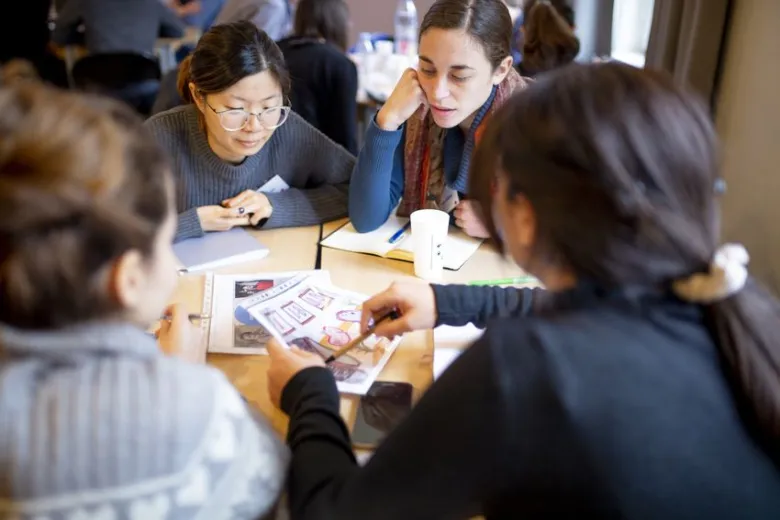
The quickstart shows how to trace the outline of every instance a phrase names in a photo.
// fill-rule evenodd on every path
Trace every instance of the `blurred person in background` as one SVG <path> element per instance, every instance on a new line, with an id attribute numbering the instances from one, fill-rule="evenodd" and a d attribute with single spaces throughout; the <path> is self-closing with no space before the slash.
<path id="1" fill-rule="evenodd" d="M 221 24 L 245 20 L 250 21 L 276 41 L 280 40 L 291 33 L 293 19 L 293 9 L 290 0 L 226 0 L 222 9 L 216 19 L 215 24 Z"/>
<path id="2" fill-rule="evenodd" d="M 524 77 L 533 77 L 539 74 L 573 62 L 579 52 L 580 43 L 575 33 L 574 11 L 565 0 L 527 0 L 523 6 L 522 25 L 520 35 L 522 43 L 522 59 L 517 65 L 518 70 Z"/>
<path id="3" fill-rule="evenodd" d="M 279 45 L 284 55 L 292 81 L 291 102 L 292 109 L 312 125 L 353 154 L 357 155 L 357 106 L 358 74 L 354 62 L 346 55 L 350 26 L 348 6 L 344 0 L 300 0 L 296 11 L 293 36 L 280 41 Z"/>
<path id="4" fill-rule="evenodd" d="M 177 14 L 188 27 L 195 27 L 205 32 L 215 21 L 224 4 L 224 0 L 161 0 L 165 3 Z"/>
<path id="5" fill-rule="evenodd" d="M 0 17 L 0 64 L 6 63 L 16 59 L 26 60 L 34 66 L 38 74 L 45 80 L 62 87 L 67 86 L 67 76 L 64 62 L 57 57 L 50 46 L 50 39 L 49 18 L 51 6 L 51 0 L 30 0 L 15 3 L 11 14 Z"/>
<path id="6" fill-rule="evenodd" d="M 184 23 L 175 12 L 158 0 L 134 0 L 130 2 L 123 0 L 67 0 L 57 7 L 57 15 L 52 39 L 56 44 L 64 46 L 84 43 L 89 54 L 113 52 L 134 52 L 146 55 L 153 55 L 158 37 L 175 38 L 183 37 L 185 30 Z M 84 33 L 80 32 L 80 26 L 84 26 Z"/>

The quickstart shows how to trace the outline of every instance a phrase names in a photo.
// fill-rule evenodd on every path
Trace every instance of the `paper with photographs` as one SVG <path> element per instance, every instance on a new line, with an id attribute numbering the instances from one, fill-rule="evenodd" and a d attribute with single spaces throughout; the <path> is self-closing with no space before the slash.
<path id="1" fill-rule="evenodd" d="M 329 283 L 330 277 L 328 271 L 306 271 L 302 272 L 270 273 L 243 275 L 214 275 L 212 286 L 211 321 L 209 333 L 208 351 L 212 353 L 247 354 L 266 354 L 265 344 L 270 337 L 266 330 L 246 311 L 246 304 L 260 293 L 292 279 L 297 276 L 310 277 L 323 283 Z"/>
<path id="2" fill-rule="evenodd" d="M 316 277 L 301 275 L 285 281 L 253 297 L 251 304 L 245 304 L 250 315 L 266 322 L 280 334 L 287 344 L 318 355 L 326 359 L 335 351 L 344 346 L 360 335 L 361 306 L 366 297 L 336 288 Z M 395 350 L 401 338 L 392 341 L 382 338 L 371 337 L 327 366 L 335 376 L 339 392 L 365 395 Z"/>

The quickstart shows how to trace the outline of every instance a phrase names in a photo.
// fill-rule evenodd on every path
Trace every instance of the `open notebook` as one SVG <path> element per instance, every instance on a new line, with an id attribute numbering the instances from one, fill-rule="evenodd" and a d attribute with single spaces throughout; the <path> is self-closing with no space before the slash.
<path id="1" fill-rule="evenodd" d="M 389 239 L 408 222 L 408 219 L 393 215 L 379 228 L 372 232 L 362 234 L 357 232 L 350 222 L 346 224 L 330 235 L 321 242 L 324 247 L 368 254 L 409 262 L 413 262 L 413 250 L 411 229 L 407 231 L 404 238 L 394 244 L 389 243 Z M 453 225 L 449 231 L 443 250 L 444 268 L 451 270 L 459 270 L 477 250 L 481 244 L 482 240 L 471 238 Z"/>
<path id="2" fill-rule="evenodd" d="M 268 248 L 260 243 L 251 235 L 242 228 L 235 228 L 228 231 L 206 233 L 203 237 L 188 239 L 174 244 L 173 248 L 183 270 L 190 272 L 208 270 L 224 265 L 249 261 L 263 258 L 269 254 Z"/>

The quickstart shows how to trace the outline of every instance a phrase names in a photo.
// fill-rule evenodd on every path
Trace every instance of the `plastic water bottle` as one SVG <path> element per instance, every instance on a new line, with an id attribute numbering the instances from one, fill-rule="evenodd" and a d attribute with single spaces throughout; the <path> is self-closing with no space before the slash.
<path id="1" fill-rule="evenodd" d="M 394 31 L 395 53 L 406 56 L 413 60 L 417 55 L 418 21 L 416 6 L 412 0 L 399 0 L 398 2 L 394 20 Z"/>

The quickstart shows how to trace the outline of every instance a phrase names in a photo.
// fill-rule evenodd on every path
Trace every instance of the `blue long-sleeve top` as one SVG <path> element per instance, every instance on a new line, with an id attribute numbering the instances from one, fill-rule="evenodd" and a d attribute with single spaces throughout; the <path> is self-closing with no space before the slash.
<path id="1" fill-rule="evenodd" d="M 394 131 L 386 131 L 379 128 L 374 119 L 367 130 L 364 143 L 352 174 L 349 197 L 349 216 L 353 225 L 358 232 L 369 232 L 375 230 L 385 222 L 399 202 L 403 194 L 405 183 L 404 153 L 406 134 L 405 125 Z M 467 135 L 458 127 L 448 130 L 445 135 L 443 146 L 443 166 L 446 185 L 456 190 L 462 195 L 467 193 L 470 162 L 475 143 L 476 131 L 489 109 L 495 97 L 495 87 L 488 99 L 478 111 Z"/>

